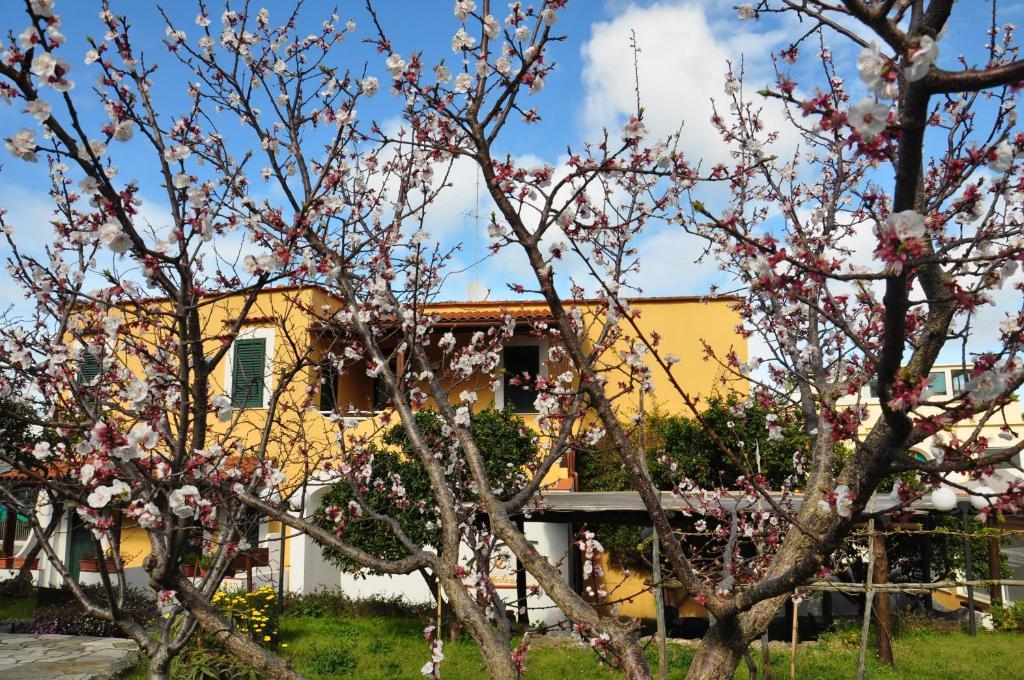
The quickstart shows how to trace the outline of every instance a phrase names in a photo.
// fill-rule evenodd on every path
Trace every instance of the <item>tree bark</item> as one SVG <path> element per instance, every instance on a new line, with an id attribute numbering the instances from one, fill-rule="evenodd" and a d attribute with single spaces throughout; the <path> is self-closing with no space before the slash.
<path id="1" fill-rule="evenodd" d="M 255 669 L 262 672 L 271 680 L 303 680 L 302 676 L 291 667 L 286 661 L 265 649 L 247 636 L 235 630 L 205 598 L 183 577 L 179 577 L 173 585 L 181 602 L 202 628 L 216 640 L 225 645 L 231 653 Z"/>
<path id="2" fill-rule="evenodd" d="M 147 657 L 147 676 L 148 680 L 168 680 L 170 676 L 170 669 L 171 659 L 166 648 L 162 646 L 158 651 Z"/>
<path id="3" fill-rule="evenodd" d="M 686 676 L 687 680 L 732 680 L 736 669 L 743 658 L 747 645 L 739 641 L 742 637 L 735 621 L 724 627 L 721 621 L 715 621 L 708 630 L 700 644 Z"/>
<path id="4" fill-rule="evenodd" d="M 444 590 L 453 608 L 476 643 L 486 664 L 488 676 L 491 680 L 518 680 L 519 672 L 512 660 L 510 650 L 510 641 L 504 637 L 498 629 L 487 620 L 473 598 L 459 579 L 442 573 L 438 576 Z"/>

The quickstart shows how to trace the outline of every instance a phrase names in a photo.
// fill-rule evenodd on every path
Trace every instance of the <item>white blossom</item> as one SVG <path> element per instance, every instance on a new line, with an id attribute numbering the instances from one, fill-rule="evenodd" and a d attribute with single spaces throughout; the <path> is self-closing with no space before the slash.
<path id="1" fill-rule="evenodd" d="M 169 494 L 168 499 L 168 505 L 172 512 L 177 516 L 183 518 L 190 518 L 195 517 L 196 511 L 194 506 L 197 505 L 201 498 L 198 489 L 192 485 L 185 485 L 180 488 L 176 489 Z"/>
<path id="2" fill-rule="evenodd" d="M 361 90 L 366 96 L 371 97 L 379 91 L 379 82 L 377 78 L 372 76 L 368 76 L 362 80 L 360 84 Z"/>
<path id="3" fill-rule="evenodd" d="M 51 114 L 52 107 L 49 103 L 41 99 L 35 99 L 30 101 L 26 105 L 26 111 L 32 115 L 38 123 L 43 123 L 48 119 Z"/>
<path id="4" fill-rule="evenodd" d="M 993 148 L 993 158 L 988 162 L 988 166 L 997 172 L 1004 173 L 1010 170 L 1016 154 L 1013 147 L 1007 140 L 1003 140 Z"/>
<path id="5" fill-rule="evenodd" d="M 226 395 L 216 395 L 211 401 L 212 406 L 216 409 L 218 419 L 222 422 L 229 422 L 232 418 L 233 410 L 231 398 Z"/>
<path id="6" fill-rule="evenodd" d="M 908 81 L 912 82 L 924 78 L 927 74 L 931 66 L 936 60 L 939 54 L 939 49 L 937 44 L 932 37 L 923 34 L 919 39 L 919 43 L 918 47 L 912 50 L 909 57 L 909 63 L 904 69 L 904 74 Z"/>
<path id="7" fill-rule="evenodd" d="M 460 73 L 455 80 L 453 91 L 460 94 L 465 93 L 469 90 L 472 84 L 472 77 L 467 73 Z"/>
<path id="8" fill-rule="evenodd" d="M 396 53 L 390 54 L 385 63 L 385 67 L 393 77 L 397 78 L 401 76 L 406 69 L 407 63 Z"/>
<path id="9" fill-rule="evenodd" d="M 911 210 L 907 210 L 891 214 L 886 220 L 886 226 L 894 231 L 896 235 L 901 241 L 905 241 L 924 238 L 927 233 L 923 215 Z"/>
<path id="10" fill-rule="evenodd" d="M 889 112 L 889 107 L 867 96 L 850 107 L 848 118 L 851 125 L 865 140 L 870 140 L 884 131 L 887 126 L 887 119 Z"/>
<path id="11" fill-rule="evenodd" d="M 118 254 L 123 254 L 128 250 L 131 244 L 130 238 L 122 229 L 120 224 L 115 221 L 108 221 L 101 225 L 98 232 L 100 242 L 114 252 Z"/>
<path id="12" fill-rule="evenodd" d="M 35 132 L 28 129 L 21 129 L 13 137 L 5 140 L 5 146 L 7 150 L 15 156 L 23 160 L 30 162 L 37 162 Z"/>
<path id="13" fill-rule="evenodd" d="M 894 74 L 891 69 L 891 60 L 881 53 L 876 44 L 872 44 L 861 51 L 857 60 L 857 66 L 860 79 L 865 83 L 871 92 L 881 98 L 890 99 L 896 95 L 898 88 Z"/>
<path id="14" fill-rule="evenodd" d="M 51 450 L 51 446 L 49 442 L 42 441 L 37 443 L 33 449 L 32 454 L 37 460 L 44 461 L 50 458 L 54 454 Z"/>
<path id="15" fill-rule="evenodd" d="M 468 17 L 469 13 L 476 9 L 476 3 L 472 0 L 456 0 L 454 7 L 454 15 L 461 21 L 465 21 Z"/>
<path id="16" fill-rule="evenodd" d="M 451 45 L 452 51 L 456 53 L 468 50 L 472 48 L 476 41 L 475 37 L 469 35 L 464 28 L 460 28 L 453 37 Z"/>

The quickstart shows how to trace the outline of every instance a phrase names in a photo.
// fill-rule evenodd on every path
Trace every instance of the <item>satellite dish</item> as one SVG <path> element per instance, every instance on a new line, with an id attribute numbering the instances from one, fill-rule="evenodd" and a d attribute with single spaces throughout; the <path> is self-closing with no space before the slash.
<path id="1" fill-rule="evenodd" d="M 467 286 L 467 299 L 471 302 L 480 302 L 486 300 L 490 292 L 488 288 L 478 281 L 470 281 Z"/>

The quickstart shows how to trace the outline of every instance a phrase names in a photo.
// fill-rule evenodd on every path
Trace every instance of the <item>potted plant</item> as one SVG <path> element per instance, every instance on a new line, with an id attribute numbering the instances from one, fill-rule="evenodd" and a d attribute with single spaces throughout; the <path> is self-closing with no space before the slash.
<path id="1" fill-rule="evenodd" d="M 189 553 L 184 556 L 181 567 L 183 575 L 187 577 L 193 577 L 199 574 L 199 567 L 198 565 L 201 559 L 200 555 L 196 553 Z"/>

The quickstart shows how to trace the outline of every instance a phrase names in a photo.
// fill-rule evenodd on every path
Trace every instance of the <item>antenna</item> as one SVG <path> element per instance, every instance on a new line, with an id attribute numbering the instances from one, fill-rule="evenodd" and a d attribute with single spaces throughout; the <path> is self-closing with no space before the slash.
<path id="1" fill-rule="evenodd" d="M 467 299 L 471 302 L 481 302 L 486 300 L 490 292 L 488 288 L 479 280 L 480 246 L 480 172 L 478 167 L 477 170 L 475 184 L 474 236 L 473 263 L 473 278 L 467 285 Z"/>

